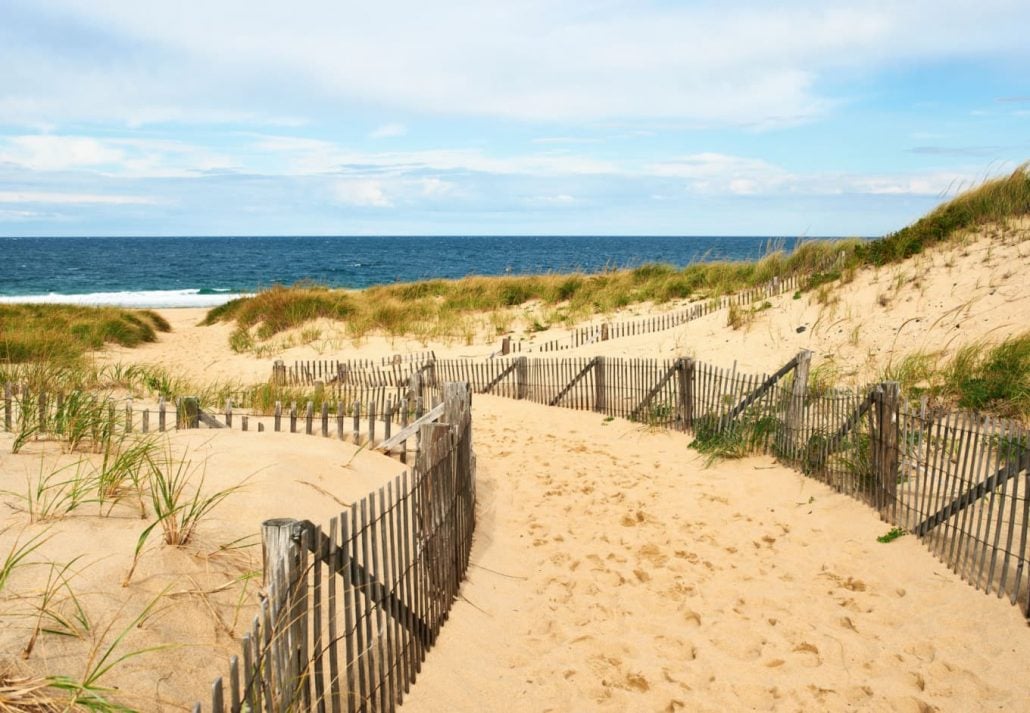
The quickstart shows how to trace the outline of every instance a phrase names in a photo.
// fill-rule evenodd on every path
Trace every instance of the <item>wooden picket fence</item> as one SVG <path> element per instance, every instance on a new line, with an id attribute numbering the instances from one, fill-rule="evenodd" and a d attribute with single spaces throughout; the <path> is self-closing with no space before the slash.
<path id="1" fill-rule="evenodd" d="M 572 349 L 587 345 L 624 337 L 664 331 L 734 305 L 743 306 L 778 295 L 797 290 L 804 279 L 800 276 L 794 275 L 783 279 L 775 278 L 766 284 L 733 294 L 698 302 L 685 309 L 637 319 L 588 325 L 574 330 L 568 335 L 535 345 L 519 342 L 510 343 L 503 354 L 535 351 L 539 354 Z"/>
<path id="2" fill-rule="evenodd" d="M 431 352 L 385 357 L 381 363 L 365 359 L 339 360 L 314 360 L 294 361 L 291 366 L 279 359 L 273 363 L 272 382 L 278 385 L 308 385 L 320 382 L 327 387 L 336 385 L 375 386 L 392 386 L 406 381 L 414 371 L 418 371 L 435 361 L 435 355 Z"/>
<path id="3" fill-rule="evenodd" d="M 404 387 L 393 389 L 388 399 L 380 389 L 359 390 L 360 399 L 352 400 L 328 400 L 284 403 L 276 401 L 273 413 L 267 416 L 240 410 L 239 402 L 228 398 L 221 410 L 203 407 L 196 398 L 185 396 L 167 402 L 162 396 L 154 407 L 137 408 L 131 398 L 120 400 L 83 392 L 33 392 L 24 384 L 4 383 L 2 391 L 3 431 L 25 433 L 30 440 L 66 440 L 78 431 L 84 440 L 94 440 L 104 434 L 155 433 L 191 428 L 238 429 L 242 431 L 303 433 L 346 440 L 352 443 L 381 449 L 407 462 L 409 440 L 426 417 L 441 408 L 442 396 L 440 384 L 427 378 L 428 373 L 414 372 Z"/>
<path id="4" fill-rule="evenodd" d="M 471 440 L 471 395 L 466 384 L 446 384 L 439 421 L 420 425 L 418 454 L 411 473 L 405 472 L 329 521 L 327 528 L 297 519 L 266 520 L 262 528 L 266 598 L 241 644 L 241 654 L 229 659 L 227 677 L 216 678 L 210 696 L 212 713 L 251 711 L 392 711 L 400 705 L 448 615 L 468 565 L 475 522 L 475 463 Z M 200 702 L 192 710 L 201 713 Z"/>

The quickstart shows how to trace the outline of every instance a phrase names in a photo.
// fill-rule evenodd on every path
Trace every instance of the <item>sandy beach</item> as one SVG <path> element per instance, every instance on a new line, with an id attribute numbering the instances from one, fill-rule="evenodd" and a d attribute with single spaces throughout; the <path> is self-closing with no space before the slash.
<path id="1" fill-rule="evenodd" d="M 1030 710 L 1030 687 L 1020 665 L 1030 654 L 1030 630 L 1018 607 L 978 592 L 937 561 L 913 536 L 879 544 L 888 527 L 873 510 L 763 456 L 709 466 L 689 447 L 691 436 L 580 412 L 476 394 L 473 403 L 474 446 L 478 457 L 478 521 L 467 582 L 403 707 L 411 711 L 589 711 L 852 710 L 915 711 Z M 159 437 L 159 444 L 195 464 L 193 486 L 209 492 L 240 486 L 200 524 L 195 540 L 182 549 L 148 543 L 128 584 L 121 587 L 144 523 L 131 498 L 110 506 L 90 503 L 42 522 L 32 522 L 24 493 L 38 475 L 79 460 L 50 442 L 34 442 L 12 455 L 12 434 L 0 434 L 0 554 L 34 536 L 41 540 L 30 565 L 16 570 L 1 598 L 5 619 L 0 645 L 10 668 L 30 675 L 73 674 L 127 626 L 123 652 L 162 647 L 127 659 L 100 682 L 128 704 L 144 711 L 186 711 L 224 670 L 256 608 L 261 560 L 258 525 L 268 517 L 301 517 L 322 523 L 405 468 L 395 459 L 345 443 L 298 434 L 201 430 Z M 813 295 L 779 295 L 739 330 L 728 327 L 725 309 L 673 329 L 568 350 L 561 355 L 690 356 L 718 365 L 770 372 L 805 347 L 845 382 L 865 382 L 903 354 L 919 349 L 943 350 L 1025 328 L 1030 299 L 1026 273 L 1030 252 L 1025 225 L 993 239 L 975 239 L 891 268 L 861 271 L 823 304 Z M 273 359 L 372 358 L 432 349 L 439 357 L 485 357 L 499 348 L 496 336 L 483 334 L 472 345 L 370 337 L 355 344 L 331 323 L 320 324 L 321 339 L 260 356 L 234 353 L 227 344 L 231 325 L 199 326 L 204 310 L 163 310 L 173 331 L 138 349 L 109 348 L 97 360 L 156 364 L 197 381 L 261 382 L 269 377 Z M 37 597 L 65 564 L 68 584 L 54 595 L 53 611 L 69 623 L 67 636 L 41 635 L 27 660 L 19 656 L 40 619 Z M 614 321 L 683 307 L 643 305 L 607 317 Z M 563 336 L 559 327 L 531 336 L 517 329 L 527 345 Z M 136 626 L 133 618 L 155 600 L 154 611 Z M 80 604 L 88 623 L 73 618 Z"/>

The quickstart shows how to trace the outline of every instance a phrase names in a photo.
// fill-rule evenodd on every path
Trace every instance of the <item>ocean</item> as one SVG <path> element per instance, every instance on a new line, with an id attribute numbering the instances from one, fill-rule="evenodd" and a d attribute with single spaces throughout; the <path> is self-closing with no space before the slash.
<path id="1" fill-rule="evenodd" d="M 0 237 L 0 302 L 52 301 L 137 307 L 207 307 L 277 284 L 311 281 L 333 287 L 360 288 L 372 285 L 435 278 L 458 278 L 469 275 L 529 274 L 578 271 L 592 272 L 658 262 L 682 266 L 698 261 L 754 259 L 766 253 L 770 245 L 792 250 L 798 239 L 761 236 L 718 237 L 516 236 L 244 237 Z"/>

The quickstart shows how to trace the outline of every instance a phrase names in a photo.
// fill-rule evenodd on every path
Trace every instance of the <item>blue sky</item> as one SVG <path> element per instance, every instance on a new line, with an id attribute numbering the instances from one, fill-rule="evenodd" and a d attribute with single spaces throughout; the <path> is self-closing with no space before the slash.
<path id="1" fill-rule="evenodd" d="M 2 0 L 0 18 L 0 235 L 361 234 L 629 234 L 878 235 L 909 223 L 955 191 L 1030 160 L 1030 7 L 1025 0 L 816 2 L 477 1 L 447 3 L 235 0 L 171 3 L 92 0 Z"/>

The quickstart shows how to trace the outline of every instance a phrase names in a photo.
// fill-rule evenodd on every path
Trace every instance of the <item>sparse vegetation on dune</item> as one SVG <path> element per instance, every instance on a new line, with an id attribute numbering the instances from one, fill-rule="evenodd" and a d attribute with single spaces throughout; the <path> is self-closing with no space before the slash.
<path id="1" fill-rule="evenodd" d="M 389 335 L 464 337 L 469 316 L 484 313 L 498 314 L 535 303 L 548 307 L 562 306 L 560 320 L 568 323 L 642 302 L 665 304 L 675 300 L 708 298 L 764 284 L 774 279 L 809 273 L 854 250 L 861 241 L 808 241 L 789 254 L 777 250 L 756 261 L 696 263 L 683 268 L 662 264 L 646 264 L 637 268 L 593 273 L 485 277 L 481 276 L 377 286 L 356 293 L 314 285 L 276 286 L 251 297 L 237 299 L 209 311 L 204 324 L 235 320 L 237 329 L 230 338 L 238 352 L 253 348 L 255 338 L 261 341 L 320 317 L 344 321 L 351 336 L 358 338 L 373 331 Z M 507 329 L 513 317 L 487 320 L 498 330 Z"/>
<path id="2" fill-rule="evenodd" d="M 904 260 L 948 239 L 963 231 L 993 223 L 1003 223 L 1014 217 L 1030 215 L 1030 164 L 1024 164 L 1008 176 L 986 181 L 980 186 L 962 193 L 911 225 L 877 240 L 861 245 L 856 254 L 861 263 L 874 265 L 882 265 Z"/>
<path id="3" fill-rule="evenodd" d="M 903 392 L 916 397 L 926 395 L 935 406 L 954 407 L 1003 416 L 1030 422 L 1030 330 L 993 344 L 976 342 L 963 346 L 948 357 L 920 352 L 909 354 L 890 366 L 884 375 L 885 379 L 900 382 Z"/>
<path id="4" fill-rule="evenodd" d="M 45 358 L 51 361 L 64 362 L 75 360 L 91 350 L 99 349 L 110 343 L 130 347 L 156 340 L 157 333 L 170 331 L 170 324 L 155 311 L 53 304 L 0 304 L 0 364 L 26 362 Z"/>

